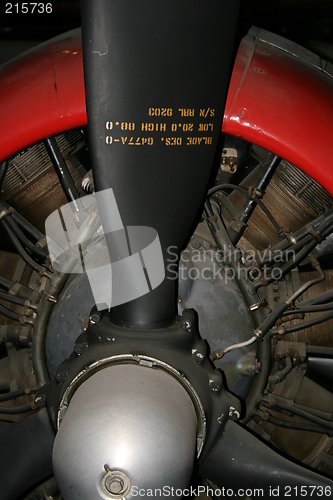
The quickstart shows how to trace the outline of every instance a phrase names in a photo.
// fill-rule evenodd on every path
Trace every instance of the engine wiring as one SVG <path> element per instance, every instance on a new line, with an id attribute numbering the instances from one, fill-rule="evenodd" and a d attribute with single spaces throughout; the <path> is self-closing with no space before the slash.
<path id="1" fill-rule="evenodd" d="M 220 359 L 230 352 L 258 342 L 261 371 L 257 374 L 247 402 L 247 413 L 242 422 L 246 423 L 253 416 L 282 427 L 333 435 L 333 424 L 306 411 L 264 396 L 264 389 L 268 383 L 274 385 L 282 381 L 292 368 L 292 358 L 286 358 L 285 367 L 269 379 L 271 358 L 270 342 L 273 337 L 303 330 L 333 318 L 333 289 L 310 299 L 299 301 L 300 296 L 307 290 L 325 279 L 325 275 L 318 262 L 312 253 L 317 244 L 333 232 L 333 209 L 318 217 L 311 223 L 292 233 L 280 226 L 262 200 L 268 185 L 281 160 L 272 154 L 255 186 L 248 189 L 241 186 L 223 182 L 208 190 L 208 197 L 205 203 L 205 217 L 220 252 L 225 255 L 225 265 L 240 265 L 244 270 L 250 266 L 236 245 L 241 237 L 256 206 L 262 211 L 273 226 L 281 241 L 264 252 L 257 251 L 255 260 L 259 269 L 277 267 L 281 270 L 281 277 L 286 275 L 307 258 L 319 276 L 301 285 L 287 300 L 282 300 L 268 316 L 264 314 L 261 306 L 252 310 L 256 328 L 252 331 L 249 339 L 212 352 L 210 357 L 213 362 Z M 45 361 L 45 341 L 46 327 L 54 305 L 77 259 L 76 255 L 68 259 L 66 272 L 59 273 L 50 266 L 44 235 L 4 201 L 0 199 L 0 221 L 16 251 L 30 268 L 48 281 L 42 293 L 37 292 L 38 297 L 31 300 L 31 293 L 21 284 L 12 295 L 15 283 L 0 275 L 0 299 L 23 309 L 25 314 L 20 314 L 0 305 L 0 312 L 6 317 L 21 324 L 11 332 L 0 334 L 0 338 L 6 341 L 11 339 L 23 343 L 32 341 L 32 355 L 34 369 L 39 388 L 50 380 Z M 258 293 L 259 289 L 274 282 L 275 278 L 271 276 L 264 280 L 238 278 L 238 285 L 250 309 L 255 303 L 265 304 Z M 232 211 L 235 223 L 227 226 L 220 215 L 213 211 L 209 197 L 219 191 L 223 192 L 227 210 Z M 279 319 L 286 317 L 327 311 L 327 313 L 291 326 L 278 326 Z M 309 420 L 312 425 L 282 420 L 269 413 L 268 409 L 279 411 L 285 411 Z M 0 414 L 17 414 L 29 412 L 37 408 L 35 401 L 26 405 L 10 408 L 0 406 Z M 37 388 L 30 387 L 0 395 L 0 403 L 12 400 L 25 394 L 33 394 Z M 247 196 L 239 212 L 228 198 L 228 191 L 235 190 Z M 51 152 L 53 165 L 63 165 L 58 148 L 55 155 Z M 4 162 L 0 167 L 0 187 L 8 168 L 8 162 Z M 73 192 L 72 184 L 66 176 L 64 189 Z M 78 239 L 88 229 L 84 223 L 79 230 Z M 264 412 L 257 408 L 263 403 L 269 405 Z M 21 328 L 31 328 L 31 332 L 22 334 Z M 229 247 L 229 253 L 225 252 L 225 247 Z M 7 329 L 12 325 L 4 325 Z"/>
<path id="2" fill-rule="evenodd" d="M 303 301 L 298 300 L 308 289 L 325 280 L 325 275 L 314 253 L 315 247 L 333 232 L 333 208 L 310 223 L 293 233 L 282 229 L 262 202 L 263 191 L 257 198 L 255 188 L 248 189 L 228 183 L 219 183 L 209 190 L 204 207 L 206 221 L 226 266 L 230 265 L 234 270 L 236 265 L 241 269 L 255 267 L 266 270 L 265 278 L 246 279 L 239 273 L 234 275 L 250 311 L 254 311 L 253 316 L 256 327 L 251 333 L 251 337 L 246 341 L 227 346 L 211 353 L 211 361 L 217 361 L 230 352 L 251 345 L 259 340 L 259 360 L 262 372 L 257 375 L 247 400 L 247 412 L 241 423 L 246 424 L 253 416 L 257 415 L 273 424 L 297 430 L 306 430 L 331 435 L 333 424 L 318 419 L 314 421 L 310 414 L 310 421 L 318 425 L 290 422 L 274 417 L 267 412 L 260 412 L 258 406 L 263 397 L 267 382 L 273 386 L 283 380 L 292 369 L 293 364 L 291 358 L 287 358 L 285 367 L 281 372 L 281 376 L 269 377 L 271 358 L 270 339 L 309 328 L 333 318 L 333 304 L 326 303 L 333 299 L 333 289 L 325 292 L 317 297 Z M 244 203 L 238 214 L 227 193 L 235 190 L 241 192 L 258 205 L 273 225 L 276 232 L 282 241 L 262 252 L 256 250 L 256 255 L 249 265 L 242 252 L 235 244 L 239 239 L 234 237 L 235 222 L 241 220 Z M 255 304 L 267 304 L 258 294 L 260 289 L 274 283 L 276 279 L 273 274 L 269 275 L 272 267 L 280 270 L 279 280 L 305 261 L 306 258 L 319 276 L 301 285 L 288 299 L 279 302 L 265 319 L 262 311 Z M 224 192 L 220 200 L 232 217 L 232 221 L 228 226 L 222 218 L 221 211 L 215 213 L 210 202 L 210 196 L 219 191 Z M 282 318 L 293 316 L 327 311 L 327 313 L 291 326 L 276 326 Z M 306 418 L 307 412 L 295 410 L 291 414 Z M 241 224 L 237 228 L 242 235 L 245 229 Z M 249 217 L 243 222 L 248 223 Z"/>

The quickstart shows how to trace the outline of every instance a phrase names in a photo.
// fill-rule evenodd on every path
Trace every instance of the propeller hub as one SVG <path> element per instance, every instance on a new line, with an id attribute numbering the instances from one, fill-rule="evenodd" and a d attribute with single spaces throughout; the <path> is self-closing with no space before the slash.
<path id="1" fill-rule="evenodd" d="M 140 498 L 149 498 L 149 491 L 169 487 L 181 490 L 187 487 L 191 477 L 196 450 L 197 418 L 193 403 L 188 393 L 175 377 L 160 368 L 130 364 L 111 365 L 94 373 L 77 388 L 70 401 L 62 420 L 55 441 L 53 453 L 53 466 L 56 479 L 63 496 L 68 500 L 80 498 L 92 500 L 125 498 L 130 500 L 140 492 Z"/>

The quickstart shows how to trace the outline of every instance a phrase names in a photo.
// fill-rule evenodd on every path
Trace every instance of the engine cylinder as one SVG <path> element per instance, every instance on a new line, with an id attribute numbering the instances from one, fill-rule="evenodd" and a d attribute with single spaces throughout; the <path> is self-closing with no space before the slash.
<path id="1" fill-rule="evenodd" d="M 139 495 L 141 499 L 156 496 L 155 490 L 166 488 L 174 488 L 174 496 L 181 496 L 180 491 L 187 487 L 191 477 L 196 448 L 197 417 L 191 398 L 179 382 L 171 375 L 161 369 L 129 364 L 119 364 L 102 369 L 93 375 L 76 390 L 65 413 L 55 440 L 53 455 L 53 470 L 63 496 L 67 500 L 73 500 L 78 498 L 90 500 L 126 498 L 130 499 Z"/>

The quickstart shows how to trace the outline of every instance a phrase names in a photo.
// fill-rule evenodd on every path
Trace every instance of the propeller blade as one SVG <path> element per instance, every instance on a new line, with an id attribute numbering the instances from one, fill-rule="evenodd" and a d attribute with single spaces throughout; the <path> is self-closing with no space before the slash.
<path id="1" fill-rule="evenodd" d="M 26 418 L 15 423 L 3 423 L 0 428 L 0 473 L 1 495 L 1 500 L 15 500 L 32 487 L 52 475 L 52 449 L 55 436 L 50 423 L 46 408 Z"/>
<path id="2" fill-rule="evenodd" d="M 200 215 L 219 141 L 223 111 L 229 79 L 238 12 L 238 0 L 170 0 L 162 2 L 151 0 L 130 1 L 82 0 L 82 32 L 88 124 L 93 174 L 97 192 L 112 187 L 124 227 L 133 226 L 147 226 L 157 230 L 165 261 L 166 278 L 159 286 L 139 298 L 112 308 L 112 317 L 116 323 L 132 327 L 160 328 L 173 323 L 176 315 L 177 289 L 175 278 L 177 268 L 167 265 L 183 249 L 195 219 Z M 100 213 L 103 224 L 106 218 Z M 110 249 L 111 244 L 106 237 Z"/>
<path id="3" fill-rule="evenodd" d="M 238 424 L 229 420 L 226 425 L 223 432 L 213 448 L 199 468 L 199 474 L 217 485 L 220 489 L 225 488 L 224 495 L 229 496 L 231 492 L 227 493 L 227 489 L 232 490 L 234 494 L 256 497 L 266 500 L 274 498 L 291 498 L 310 497 L 315 498 L 331 496 L 333 488 L 333 481 L 287 459 L 264 443 Z"/>

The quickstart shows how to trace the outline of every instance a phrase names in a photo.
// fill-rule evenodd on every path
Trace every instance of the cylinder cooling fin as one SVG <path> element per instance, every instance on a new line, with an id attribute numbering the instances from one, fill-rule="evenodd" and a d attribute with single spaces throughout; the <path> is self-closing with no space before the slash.
<path id="1" fill-rule="evenodd" d="M 45 230 L 44 222 L 46 217 L 61 205 L 65 204 L 67 200 L 60 186 L 50 158 L 42 142 L 28 148 L 9 159 L 8 170 L 1 189 L 1 197 L 19 211 L 23 215 L 41 231 Z M 69 171 L 79 192 L 83 193 L 81 189 L 81 178 L 85 175 L 86 171 L 75 153 L 84 147 L 85 139 L 81 130 L 74 130 L 56 137 L 56 141 Z M 37 209 L 43 205 L 43 212 Z"/>
<path id="2" fill-rule="evenodd" d="M 319 184 L 289 162 L 282 159 L 263 197 L 263 202 L 281 227 L 292 232 L 296 230 L 333 207 L 333 201 L 330 195 Z M 270 244 L 274 245 L 280 241 L 273 227 L 258 206 L 252 215 L 243 238 L 261 251 Z M 242 185 L 247 188 L 254 184 L 255 180 L 262 168 L 269 158 L 270 152 L 257 146 L 252 146 L 252 153 L 259 162 L 257 169 L 245 179 Z M 232 194 L 230 197 L 238 209 L 245 198 L 238 194 Z"/>

